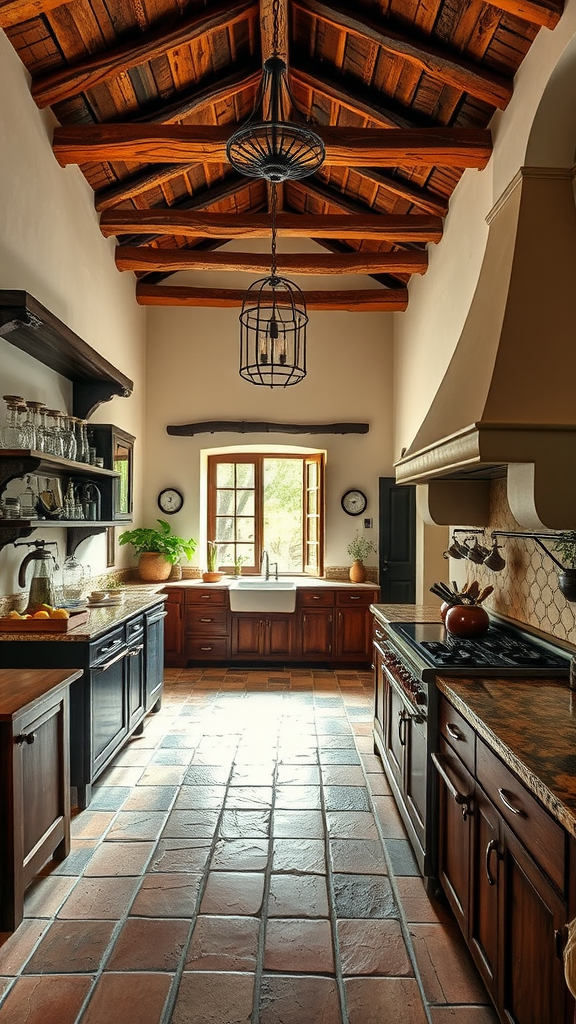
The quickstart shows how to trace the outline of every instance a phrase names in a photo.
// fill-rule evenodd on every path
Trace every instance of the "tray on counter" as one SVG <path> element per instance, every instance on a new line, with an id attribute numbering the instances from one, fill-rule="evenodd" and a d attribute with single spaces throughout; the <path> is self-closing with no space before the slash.
<path id="1" fill-rule="evenodd" d="M 65 619 L 15 619 L 6 617 L 0 618 L 0 632 L 24 633 L 37 632 L 47 633 L 52 632 L 62 633 L 67 632 L 88 621 L 89 613 L 86 609 L 75 613 L 71 611 L 69 618 Z"/>

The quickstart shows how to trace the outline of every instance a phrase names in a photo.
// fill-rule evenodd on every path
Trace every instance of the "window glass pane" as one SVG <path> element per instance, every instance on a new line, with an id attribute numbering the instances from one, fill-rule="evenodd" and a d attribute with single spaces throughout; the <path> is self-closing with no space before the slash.
<path id="1" fill-rule="evenodd" d="M 318 531 L 317 533 L 318 522 L 315 517 L 309 517 L 308 522 L 308 537 L 310 541 L 315 542 L 318 540 Z"/>
<path id="2" fill-rule="evenodd" d="M 251 545 L 238 543 L 236 546 L 236 557 L 242 558 L 242 566 L 252 565 L 254 561 L 254 545 Z"/>
<path id="3" fill-rule="evenodd" d="M 219 547 L 219 562 L 221 566 L 228 567 L 234 564 L 234 544 L 224 544 Z"/>
<path id="4" fill-rule="evenodd" d="M 253 518 L 247 517 L 238 517 L 236 521 L 237 527 L 237 540 L 246 542 L 247 541 L 254 541 L 254 522 Z"/>
<path id="5" fill-rule="evenodd" d="M 216 483 L 217 487 L 234 487 L 234 463 L 218 463 L 216 470 Z"/>
<path id="6" fill-rule="evenodd" d="M 302 519 L 302 462 L 298 459 L 272 459 L 263 460 L 264 528 L 264 547 L 269 553 L 270 561 L 278 563 L 278 568 L 281 573 L 299 572 L 303 571 L 302 558 L 303 524 Z"/>
<path id="7" fill-rule="evenodd" d="M 315 490 L 308 492 L 307 496 L 308 512 L 314 515 L 317 513 L 317 506 L 318 492 Z"/>
<path id="8" fill-rule="evenodd" d="M 255 495 L 253 490 L 237 490 L 236 495 L 236 515 L 254 516 L 255 510 Z"/>
<path id="9" fill-rule="evenodd" d="M 216 536 L 214 539 L 218 541 L 223 541 L 234 540 L 234 519 L 231 517 L 216 517 Z"/>
<path id="10" fill-rule="evenodd" d="M 316 488 L 318 484 L 318 467 L 316 462 L 312 462 L 307 465 L 308 475 L 308 488 Z"/>
<path id="11" fill-rule="evenodd" d="M 217 490 L 217 514 L 219 515 L 234 514 L 234 504 L 235 492 L 232 490 Z"/>
<path id="12" fill-rule="evenodd" d="M 236 466 L 236 486 L 241 487 L 254 488 L 255 483 L 254 464 L 252 463 L 238 463 Z"/>
<path id="13" fill-rule="evenodd" d="M 307 544 L 307 563 L 310 568 L 317 568 L 318 564 L 318 558 L 317 545 L 313 544 Z"/>

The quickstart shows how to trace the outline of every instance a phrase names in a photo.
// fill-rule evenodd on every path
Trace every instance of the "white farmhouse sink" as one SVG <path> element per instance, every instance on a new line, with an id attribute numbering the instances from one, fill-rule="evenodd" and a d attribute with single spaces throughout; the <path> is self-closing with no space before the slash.
<path id="1" fill-rule="evenodd" d="M 296 599 L 296 582 L 287 580 L 241 579 L 231 583 L 229 589 L 230 605 L 231 611 L 244 612 L 294 612 Z"/>

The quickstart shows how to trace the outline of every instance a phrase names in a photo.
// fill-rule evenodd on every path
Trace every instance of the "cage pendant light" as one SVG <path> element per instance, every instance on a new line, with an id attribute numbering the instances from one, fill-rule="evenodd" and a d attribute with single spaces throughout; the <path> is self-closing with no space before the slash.
<path id="1" fill-rule="evenodd" d="M 296 384 L 306 376 L 306 331 L 308 320 L 304 296 L 300 288 L 287 279 L 278 276 L 276 262 L 276 208 L 277 204 L 276 185 L 272 183 L 272 213 L 271 272 L 269 276 L 255 281 L 245 295 L 239 320 L 241 325 L 240 346 L 240 377 L 256 385 L 272 387 L 285 387 Z"/>
<path id="2" fill-rule="evenodd" d="M 227 157 L 234 168 L 243 175 L 275 182 L 301 179 L 314 173 L 325 160 L 325 149 L 321 138 L 303 122 L 297 123 L 289 120 L 290 110 L 297 111 L 287 80 L 285 62 L 278 56 L 278 0 L 274 0 L 272 7 L 273 23 L 272 56 L 265 61 L 258 95 L 252 115 L 244 125 L 234 132 L 227 144 Z"/>

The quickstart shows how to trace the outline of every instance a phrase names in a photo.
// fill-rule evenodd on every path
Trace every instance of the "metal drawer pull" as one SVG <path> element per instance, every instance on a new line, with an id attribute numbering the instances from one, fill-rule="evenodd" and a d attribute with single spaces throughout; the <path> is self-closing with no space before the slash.
<path id="1" fill-rule="evenodd" d="M 213 621 L 213 619 L 208 617 L 201 617 L 199 620 L 200 622 L 205 623 L 209 623 Z"/>
<path id="2" fill-rule="evenodd" d="M 450 723 L 446 723 L 446 731 L 451 738 L 458 741 L 463 740 L 464 736 L 457 726 Z"/>
<path id="3" fill-rule="evenodd" d="M 399 741 L 401 746 L 406 746 L 406 722 L 410 720 L 410 715 L 403 709 L 398 710 L 398 733 Z"/>
<path id="4" fill-rule="evenodd" d="M 94 670 L 101 673 L 106 671 L 115 664 L 125 658 L 129 653 L 127 649 L 125 649 L 120 652 L 113 658 L 101 665 L 94 666 Z"/>
<path id="5" fill-rule="evenodd" d="M 30 745 L 34 743 L 37 736 L 36 732 L 32 732 L 27 734 L 25 733 L 19 735 L 15 737 L 15 742 L 18 744 L 22 744 L 26 743 Z"/>
<path id="6" fill-rule="evenodd" d="M 492 852 L 497 850 L 497 840 L 491 839 L 487 845 L 485 855 L 485 867 L 488 884 L 492 886 L 496 884 L 496 880 L 492 876 L 490 872 L 490 857 Z"/>
<path id="7" fill-rule="evenodd" d="M 204 646 L 199 648 L 201 649 L 199 650 L 206 651 L 210 651 L 213 649 L 212 646 Z"/>
<path id="8" fill-rule="evenodd" d="M 462 815 L 463 821 L 466 821 L 468 816 L 472 814 L 472 809 L 470 803 L 470 797 L 460 792 L 450 777 L 443 763 L 442 757 L 432 752 L 431 759 L 438 773 L 441 777 L 448 789 L 457 804 L 461 805 Z"/>
<path id="9" fill-rule="evenodd" d="M 375 635 L 378 639 L 382 640 L 386 637 L 385 636 L 384 632 L 376 628 L 375 627 L 374 633 L 375 631 Z"/>
<path id="10" fill-rule="evenodd" d="M 312 595 L 312 599 L 315 600 L 320 600 L 321 598 L 321 596 L 319 595 Z"/>
<path id="11" fill-rule="evenodd" d="M 498 792 L 499 796 L 504 806 L 514 814 L 519 816 L 526 817 L 525 813 L 522 809 L 514 807 L 505 796 L 505 790 L 499 787 Z"/>
<path id="12" fill-rule="evenodd" d="M 115 649 L 123 643 L 122 639 L 117 639 L 107 646 L 100 649 L 98 653 L 100 657 L 100 655 L 104 655 L 109 653 Z"/>
<path id="13" fill-rule="evenodd" d="M 144 648 L 144 644 L 142 643 L 134 648 L 130 649 L 128 653 L 128 656 L 133 657 L 137 657 Z"/>
<path id="14" fill-rule="evenodd" d="M 360 595 L 349 595 L 349 600 L 353 601 L 356 600 L 361 600 L 361 599 Z"/>

